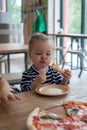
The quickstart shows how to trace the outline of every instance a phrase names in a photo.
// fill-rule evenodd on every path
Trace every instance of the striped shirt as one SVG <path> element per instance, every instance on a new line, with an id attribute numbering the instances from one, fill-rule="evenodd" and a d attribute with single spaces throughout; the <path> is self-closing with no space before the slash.
<path id="1" fill-rule="evenodd" d="M 21 84 L 20 88 L 21 87 L 22 92 L 27 91 L 31 91 L 32 90 L 30 86 L 31 86 L 32 82 L 34 81 L 36 77 L 36 76 L 40 73 L 36 71 L 33 67 L 32 65 L 28 70 L 24 71 L 22 77 Z M 47 83 L 54 84 L 60 84 L 63 79 L 63 76 L 58 72 L 57 72 L 49 66 L 48 67 L 48 68 L 46 72 L 46 80 L 43 84 Z"/>

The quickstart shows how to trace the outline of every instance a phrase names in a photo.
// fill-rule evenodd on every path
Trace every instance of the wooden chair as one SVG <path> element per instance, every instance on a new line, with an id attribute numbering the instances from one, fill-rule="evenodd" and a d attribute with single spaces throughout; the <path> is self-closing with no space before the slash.
<path id="1" fill-rule="evenodd" d="M 21 79 L 22 77 L 22 73 L 8 73 L 6 74 L 2 74 L 2 78 L 3 77 L 8 81 L 10 85 L 13 85 L 20 84 Z"/>
<path id="2" fill-rule="evenodd" d="M 64 57 L 63 53 L 64 49 L 62 46 L 58 47 L 55 48 L 56 52 L 57 53 L 58 50 L 60 54 L 59 57 L 58 59 L 57 55 L 58 54 L 56 54 L 56 62 L 58 65 L 58 60 L 59 58 L 60 64 L 63 66 L 60 68 L 63 68 L 64 64 Z"/>
<path id="3" fill-rule="evenodd" d="M 72 38 L 71 41 L 71 43 L 69 47 L 66 52 L 67 55 L 68 53 L 71 54 L 71 62 L 70 65 L 72 70 L 73 68 L 73 64 L 72 66 L 73 59 L 73 55 L 77 55 L 77 66 L 73 69 L 80 69 L 80 71 L 78 77 L 80 77 L 82 73 L 83 69 L 84 71 L 84 65 L 83 64 L 84 58 L 87 63 L 87 59 L 86 61 L 84 54 L 85 52 L 86 51 L 81 48 L 81 43 L 78 38 Z M 74 41 L 75 39 L 77 48 L 75 49 L 73 48 L 75 45 L 73 41 Z M 66 62 L 65 60 L 63 64 L 64 64 L 65 66 Z M 76 59 L 73 60 L 75 61 Z M 75 63 L 75 62 L 74 62 L 74 63 Z"/>
<path id="4" fill-rule="evenodd" d="M 60 41 L 55 35 L 49 34 L 48 35 L 50 40 L 53 44 L 54 50 L 55 50 L 55 54 L 53 59 L 57 60 L 56 61 L 56 64 L 58 64 L 62 65 L 62 69 L 63 67 L 64 60 L 63 62 L 64 58 L 63 53 L 64 50 L 63 43 L 60 38 Z M 59 54 L 58 55 L 58 53 L 59 53 Z"/>
<path id="5" fill-rule="evenodd" d="M 80 65 L 79 70 L 80 68 L 80 72 L 78 76 L 79 78 L 81 76 L 83 69 L 83 62 L 84 56 L 83 55 L 84 51 L 80 50 L 68 50 L 67 53 L 70 53 L 72 55 L 77 55 L 77 58 L 79 58 L 80 62 L 79 60 Z M 71 70 L 73 66 L 72 67 L 72 62 L 71 65 Z M 77 64 L 77 68 L 78 70 L 78 66 Z M 72 60 L 72 59 L 71 58 L 71 60 Z M 79 59 L 77 59 L 77 60 L 78 60 Z"/>
<path id="6" fill-rule="evenodd" d="M 10 90 L 12 93 L 16 93 L 21 92 L 21 88 L 20 90 L 19 88 L 22 76 L 22 73 L 8 73 L 6 74 L 2 74 L 3 79 L 4 78 L 9 82 L 10 86 Z"/>

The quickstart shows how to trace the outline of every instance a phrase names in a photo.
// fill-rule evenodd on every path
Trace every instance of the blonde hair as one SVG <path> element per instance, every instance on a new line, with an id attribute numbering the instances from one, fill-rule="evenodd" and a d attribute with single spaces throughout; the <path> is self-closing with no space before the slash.
<path id="1" fill-rule="evenodd" d="M 33 46 L 35 43 L 35 42 L 40 41 L 48 41 L 51 45 L 54 52 L 53 43 L 53 41 L 51 39 L 50 40 L 48 36 L 42 33 L 34 33 L 29 40 L 28 45 L 29 45 L 28 50 L 29 48 L 29 53 L 31 51 Z"/>
<path id="2" fill-rule="evenodd" d="M 49 41 L 48 36 L 42 33 L 34 33 L 29 40 L 28 44 L 29 46 L 29 52 L 32 48 L 32 47 L 36 41 Z"/>
<path id="3" fill-rule="evenodd" d="M 48 40 L 48 36 L 42 33 L 34 33 L 31 37 L 29 41 L 29 45 L 30 44 L 35 40 L 40 40 L 44 41 Z"/>

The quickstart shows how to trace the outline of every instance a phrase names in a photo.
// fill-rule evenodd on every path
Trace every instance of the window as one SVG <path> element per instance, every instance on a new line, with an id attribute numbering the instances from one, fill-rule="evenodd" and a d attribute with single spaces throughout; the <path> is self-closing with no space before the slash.
<path id="1" fill-rule="evenodd" d="M 81 0 L 65 0 L 64 3 L 64 28 L 66 28 L 65 32 L 68 33 L 77 33 L 77 34 L 81 33 Z"/>
<path id="2" fill-rule="evenodd" d="M 85 34 L 87 34 L 87 0 L 85 0 Z"/>
<path id="3" fill-rule="evenodd" d="M 15 22 L 13 23 L 18 23 L 22 21 L 22 0 L 7 0 L 7 11 L 12 13 L 12 20 Z"/>

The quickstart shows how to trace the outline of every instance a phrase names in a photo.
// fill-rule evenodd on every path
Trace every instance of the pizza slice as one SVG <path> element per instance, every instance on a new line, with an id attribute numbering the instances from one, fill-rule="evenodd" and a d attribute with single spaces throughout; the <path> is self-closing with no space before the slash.
<path id="1" fill-rule="evenodd" d="M 62 69 L 57 65 L 53 63 L 51 66 L 53 70 L 54 69 L 56 71 L 60 72 L 62 74 L 66 71 Z"/>
<path id="2" fill-rule="evenodd" d="M 75 118 L 81 120 L 85 122 L 87 122 L 87 103 L 85 102 L 71 101 L 65 101 L 64 104 L 65 109 L 68 116 L 72 116 L 71 115 Z"/>
<path id="3" fill-rule="evenodd" d="M 30 130 L 57 130 L 57 128 L 58 126 L 60 130 L 61 126 L 59 123 L 59 120 L 63 119 L 62 118 L 62 116 L 57 115 L 57 114 L 46 111 L 39 108 L 35 108 L 30 114 L 27 119 L 27 128 Z"/>

